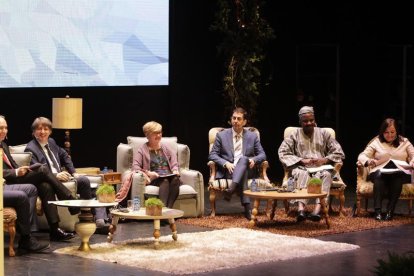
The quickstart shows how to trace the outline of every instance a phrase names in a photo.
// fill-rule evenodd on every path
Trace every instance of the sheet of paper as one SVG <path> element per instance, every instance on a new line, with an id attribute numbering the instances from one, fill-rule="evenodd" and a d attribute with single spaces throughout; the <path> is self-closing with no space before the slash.
<path id="1" fill-rule="evenodd" d="M 329 165 L 325 165 L 317 167 L 311 167 L 307 168 L 307 170 L 309 173 L 313 173 L 324 170 L 333 170 L 334 168 L 333 166 L 328 164 Z"/>

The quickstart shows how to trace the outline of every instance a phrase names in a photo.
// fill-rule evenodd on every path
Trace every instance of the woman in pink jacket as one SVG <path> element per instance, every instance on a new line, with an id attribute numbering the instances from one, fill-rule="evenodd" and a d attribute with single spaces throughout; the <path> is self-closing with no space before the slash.
<path id="1" fill-rule="evenodd" d="M 411 174 L 414 167 L 414 147 L 408 139 L 400 135 L 396 121 L 391 118 L 387 118 L 382 123 L 380 127 L 379 134 L 370 141 L 363 152 L 359 154 L 358 161 L 365 166 L 370 168 L 369 178 L 374 184 L 373 190 L 374 196 L 375 220 L 390 220 L 393 218 L 394 210 L 402 189 L 402 185 L 406 183 L 411 183 Z M 385 216 L 381 214 L 382 201 L 386 192 L 388 195 L 388 202 Z"/>

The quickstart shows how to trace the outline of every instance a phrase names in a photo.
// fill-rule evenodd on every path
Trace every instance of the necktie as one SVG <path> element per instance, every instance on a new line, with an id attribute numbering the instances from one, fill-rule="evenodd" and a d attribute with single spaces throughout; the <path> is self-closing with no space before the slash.
<path id="1" fill-rule="evenodd" d="M 240 134 L 236 134 L 235 138 L 234 151 L 234 164 L 237 164 L 242 155 L 242 141 L 241 136 Z"/>
<path id="2" fill-rule="evenodd" d="M 53 165 L 57 171 L 58 172 L 60 172 L 60 167 L 57 162 L 53 154 L 48 145 L 47 143 L 45 146 L 46 149 L 50 160 L 52 161 Z"/>
<path id="3" fill-rule="evenodd" d="M 13 169 L 14 168 L 8 158 L 6 154 L 3 152 L 3 159 L 6 164 L 11 168 Z"/>

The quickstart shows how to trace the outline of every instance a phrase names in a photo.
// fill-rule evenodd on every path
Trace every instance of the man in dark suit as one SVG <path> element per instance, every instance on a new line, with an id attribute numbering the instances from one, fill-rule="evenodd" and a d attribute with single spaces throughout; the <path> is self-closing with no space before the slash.
<path id="1" fill-rule="evenodd" d="M 247 180 L 254 172 L 253 168 L 258 164 L 265 160 L 266 156 L 258 137 L 255 133 L 245 130 L 244 127 L 247 122 L 247 112 L 242 108 L 239 107 L 234 109 L 231 119 L 232 127 L 224 130 L 218 133 L 211 151 L 210 152 L 208 159 L 216 163 L 217 167 L 216 179 L 221 179 L 223 178 L 232 179 L 232 183 L 225 193 L 225 199 L 230 200 L 231 194 L 238 188 L 241 196 L 241 203 L 244 207 L 245 211 L 245 216 L 249 221 L 251 217 L 251 207 L 250 198 L 244 196 L 243 191 L 247 189 Z"/>
<path id="2" fill-rule="evenodd" d="M 19 252 L 23 254 L 22 250 L 35 253 L 44 251 L 50 247 L 49 242 L 43 241 L 38 241 L 35 237 L 31 235 L 31 226 L 30 219 L 31 213 L 35 211 L 31 209 L 30 202 L 30 198 L 37 198 L 37 190 L 35 186 L 31 184 L 20 184 L 16 185 L 5 185 L 3 193 L 3 201 L 4 207 L 11 207 L 16 210 L 17 218 L 16 222 L 17 226 L 17 232 L 19 233 L 20 237 L 18 244 Z"/>
<path id="3" fill-rule="evenodd" d="M 85 176 L 77 174 L 71 158 L 67 152 L 62 148 L 58 146 L 54 139 L 50 137 L 52 130 L 52 123 L 47 117 L 38 117 L 33 122 L 31 127 L 33 139 L 27 144 L 25 151 L 33 153 L 32 154 L 31 164 L 37 163 L 46 164 L 59 181 L 64 182 L 69 181 L 75 177 L 77 188 L 77 192 L 81 199 L 92 199 L 92 194 L 89 179 Z M 97 227 L 101 227 L 105 224 L 104 220 L 106 216 L 106 208 L 97 208 L 93 211 L 96 212 Z"/>
<path id="4" fill-rule="evenodd" d="M 3 177 L 7 184 L 15 184 L 30 183 L 36 186 L 39 196 L 42 201 L 42 206 L 46 216 L 50 229 L 50 239 L 53 241 L 61 241 L 70 239 L 74 237 L 74 233 L 67 233 L 58 227 L 59 219 L 56 205 L 52 204 L 48 204 L 48 201 L 52 201 L 56 200 L 56 195 L 61 200 L 70 200 L 75 199 L 71 194 L 70 190 L 65 187 L 51 172 L 45 164 L 31 170 L 29 166 L 19 166 L 12 157 L 8 146 L 4 141 L 8 132 L 8 126 L 4 116 L 0 116 L 0 145 L 3 149 Z M 69 208 L 70 214 L 75 214 L 79 212 L 79 208 Z"/>

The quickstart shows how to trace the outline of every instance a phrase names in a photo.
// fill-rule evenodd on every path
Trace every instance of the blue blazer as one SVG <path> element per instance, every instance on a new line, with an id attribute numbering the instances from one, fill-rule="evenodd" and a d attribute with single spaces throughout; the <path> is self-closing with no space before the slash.
<path id="1" fill-rule="evenodd" d="M 226 162 L 234 163 L 234 153 L 233 136 L 232 129 L 228 128 L 221 131 L 217 133 L 215 141 L 208 158 L 211 161 L 216 162 L 217 167 L 216 179 L 224 178 L 226 174 L 227 170 L 223 167 Z M 243 156 L 254 160 L 256 164 L 259 164 L 266 160 L 266 156 L 262 146 L 256 133 L 252 132 L 248 130 L 244 129 L 243 132 L 243 139 L 242 148 Z"/>
<path id="2" fill-rule="evenodd" d="M 59 169 L 62 170 L 62 166 L 71 174 L 75 173 L 76 171 L 71 158 L 65 150 L 57 145 L 56 141 L 52 138 L 48 138 L 48 144 L 50 149 L 53 153 L 60 167 Z M 31 164 L 37 163 L 46 164 L 51 170 L 51 167 L 47 159 L 46 155 L 38 141 L 36 139 L 32 139 L 27 145 L 24 152 L 31 152 L 32 154 Z"/>

